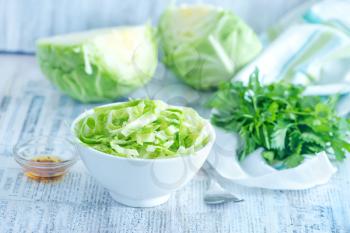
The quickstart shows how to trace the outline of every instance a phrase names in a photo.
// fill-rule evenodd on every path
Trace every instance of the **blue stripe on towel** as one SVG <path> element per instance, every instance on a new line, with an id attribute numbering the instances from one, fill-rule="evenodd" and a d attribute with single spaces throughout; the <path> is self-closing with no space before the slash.
<path id="1" fill-rule="evenodd" d="M 331 26 L 340 30 L 344 32 L 349 35 L 350 35 L 350 27 L 343 22 L 337 19 L 323 20 L 321 17 L 316 14 L 311 10 L 307 11 L 302 17 L 303 18 L 305 22 L 313 24 L 322 24 Z"/>
<path id="2" fill-rule="evenodd" d="M 299 49 L 296 53 L 292 54 L 282 67 L 278 76 L 276 77 L 280 80 L 283 79 L 284 75 L 292 63 L 298 59 L 308 47 L 310 47 L 316 39 L 317 38 L 319 37 L 320 33 L 319 31 L 316 31 L 310 35 L 305 41 L 304 43 Z"/>
<path id="3" fill-rule="evenodd" d="M 341 40 L 340 41 L 339 37 L 332 37 L 332 39 L 328 42 L 326 43 L 324 47 L 320 48 L 316 53 L 307 60 L 307 62 L 302 63 L 296 66 L 295 65 L 295 70 L 302 72 L 307 73 L 307 71 L 309 64 L 318 59 L 321 58 L 330 51 L 334 50 L 337 46 Z"/>
<path id="4" fill-rule="evenodd" d="M 305 22 L 310 23 L 317 24 L 322 23 L 322 21 L 320 17 L 312 12 L 311 10 L 307 11 L 302 17 L 303 18 Z"/>

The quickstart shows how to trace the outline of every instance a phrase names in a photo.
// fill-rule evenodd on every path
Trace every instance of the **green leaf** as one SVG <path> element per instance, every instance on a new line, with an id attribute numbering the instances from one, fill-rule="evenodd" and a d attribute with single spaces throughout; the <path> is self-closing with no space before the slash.
<path id="1" fill-rule="evenodd" d="M 292 168 L 298 166 L 304 159 L 304 157 L 302 155 L 298 154 L 293 154 L 289 156 L 284 160 L 284 163 L 287 167 Z"/>
<path id="2" fill-rule="evenodd" d="M 286 126 L 282 128 L 277 127 L 273 133 L 272 132 L 271 139 L 271 147 L 275 149 L 282 150 L 285 148 L 286 137 L 288 129 L 288 126 Z"/>
<path id="3" fill-rule="evenodd" d="M 248 87 L 252 90 L 255 91 L 261 88 L 261 86 L 259 80 L 259 71 L 256 67 L 255 69 L 251 75 L 250 75 Z"/>
<path id="4" fill-rule="evenodd" d="M 275 156 L 274 152 L 272 151 L 264 151 L 262 154 L 262 155 L 267 161 L 272 162 L 274 160 Z"/>
<path id="5" fill-rule="evenodd" d="M 342 146 L 343 146 L 341 142 L 339 141 L 334 140 L 330 143 L 332 144 L 332 148 L 333 150 L 337 160 L 343 160 L 345 157 L 345 152 Z"/>
<path id="6" fill-rule="evenodd" d="M 305 132 L 300 135 L 300 139 L 306 142 L 310 143 L 314 143 L 319 145 L 323 147 L 325 146 L 325 141 L 324 143 L 323 139 L 315 134 L 307 132 Z"/>
<path id="7" fill-rule="evenodd" d="M 276 120 L 277 112 L 278 114 L 279 104 L 276 102 L 272 102 L 269 106 L 267 110 L 267 114 L 268 112 L 266 119 L 267 121 L 274 122 Z"/>
<path id="8" fill-rule="evenodd" d="M 263 132 L 265 141 L 265 145 L 267 149 L 270 149 L 271 148 L 269 136 L 266 126 L 267 125 L 263 125 Z"/>
<path id="9" fill-rule="evenodd" d="M 350 152 L 350 144 L 344 140 L 338 139 L 339 140 L 334 140 L 331 142 L 333 150 L 337 160 L 343 160 L 345 157 L 345 151 L 346 151 Z"/>

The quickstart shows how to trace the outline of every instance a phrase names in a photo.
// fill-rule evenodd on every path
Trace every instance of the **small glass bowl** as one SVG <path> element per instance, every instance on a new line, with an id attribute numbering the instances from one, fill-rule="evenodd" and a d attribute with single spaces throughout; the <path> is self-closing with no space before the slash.
<path id="1" fill-rule="evenodd" d="M 42 136 L 38 136 L 31 139 L 16 144 L 13 149 L 13 156 L 17 163 L 22 166 L 25 175 L 32 179 L 41 180 L 57 178 L 63 176 L 67 172 L 69 168 L 75 164 L 79 157 L 76 145 L 67 139 L 62 137 Z"/>

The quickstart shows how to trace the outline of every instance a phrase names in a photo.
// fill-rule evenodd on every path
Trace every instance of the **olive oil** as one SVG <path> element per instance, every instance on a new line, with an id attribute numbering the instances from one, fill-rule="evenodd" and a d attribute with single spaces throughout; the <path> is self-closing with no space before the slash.
<path id="1" fill-rule="evenodd" d="M 31 160 L 32 164 L 32 166 L 27 168 L 24 174 L 29 178 L 36 181 L 45 182 L 56 181 L 62 178 L 65 173 L 66 169 L 56 165 L 62 161 L 59 157 L 51 155 L 43 155 L 35 157 Z M 35 164 L 38 165 L 36 168 Z"/>

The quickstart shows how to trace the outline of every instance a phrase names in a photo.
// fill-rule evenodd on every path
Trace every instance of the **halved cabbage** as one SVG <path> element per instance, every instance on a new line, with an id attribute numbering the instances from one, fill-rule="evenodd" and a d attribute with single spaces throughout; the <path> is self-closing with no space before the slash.
<path id="1" fill-rule="evenodd" d="M 41 39 L 37 43 L 37 57 L 43 72 L 61 91 L 74 98 L 83 102 L 92 102 L 110 100 L 122 96 L 143 85 L 150 80 L 154 73 L 157 65 L 157 47 L 154 32 L 150 24 L 145 26 L 123 27 L 96 30 Z"/>
<path id="2" fill-rule="evenodd" d="M 236 72 L 255 57 L 261 51 L 261 44 L 253 30 L 242 21 L 239 17 L 235 16 L 232 12 L 208 5 L 195 5 L 189 6 L 172 7 L 166 10 L 161 17 L 158 28 L 164 54 L 164 63 L 181 79 L 189 85 L 197 89 L 209 89 L 216 86 L 223 81 L 230 80 Z"/>
<path id="3" fill-rule="evenodd" d="M 131 100 L 131 101 L 115 105 L 98 107 L 94 109 L 93 114 L 90 114 L 83 118 L 76 124 L 75 131 L 78 138 L 84 143 L 98 150 L 109 154 L 123 157 L 142 158 L 150 159 L 153 158 L 164 158 L 185 155 L 190 155 L 202 148 L 208 143 L 211 137 L 207 122 L 202 118 L 191 108 L 171 106 L 161 101 L 153 100 Z"/>

